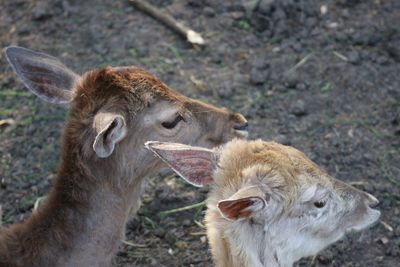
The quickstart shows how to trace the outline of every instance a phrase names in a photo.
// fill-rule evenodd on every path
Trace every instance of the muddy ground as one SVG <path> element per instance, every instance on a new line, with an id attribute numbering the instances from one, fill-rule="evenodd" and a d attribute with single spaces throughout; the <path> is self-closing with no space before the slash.
<path id="1" fill-rule="evenodd" d="M 151 0 L 151 2 L 203 34 L 208 43 L 204 49 L 194 48 L 158 22 L 131 7 L 127 1 L 96 0 L 0 0 L 0 47 L 13 44 L 44 51 L 59 57 L 69 66 L 79 72 L 105 65 L 139 65 L 152 71 L 170 86 L 186 95 L 239 111 L 246 115 L 251 124 L 251 138 L 271 139 L 297 147 L 333 175 L 375 195 L 381 202 L 382 222 L 360 235 L 353 235 L 321 252 L 318 258 L 301 260 L 298 266 L 399 266 L 400 256 L 400 0 L 282 0 L 242 1 Z M 29 216 L 36 200 L 47 193 L 55 175 L 59 153 L 59 137 L 68 112 L 63 107 L 46 104 L 29 93 L 16 78 L 2 54 L 0 60 L 0 119 L 14 119 L 16 124 L 0 127 L 0 200 L 3 210 L 2 225 L 11 224 Z M 114 266 L 212 266 L 202 224 L 204 206 L 162 218 L 158 212 L 198 203 L 206 198 L 207 189 L 198 190 L 182 182 L 170 172 L 166 171 L 149 179 L 143 205 L 137 216 L 127 227 L 127 239 L 137 246 L 122 245 Z"/>

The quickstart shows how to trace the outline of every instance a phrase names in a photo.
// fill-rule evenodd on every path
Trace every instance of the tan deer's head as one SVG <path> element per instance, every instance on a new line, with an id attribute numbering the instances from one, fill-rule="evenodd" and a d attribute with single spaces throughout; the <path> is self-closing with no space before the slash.
<path id="1" fill-rule="evenodd" d="M 177 144 L 154 142 L 147 143 L 147 147 L 162 159 L 182 177 L 193 184 L 200 186 L 207 184 L 213 184 L 207 203 L 208 208 L 206 218 L 210 243 L 217 266 L 291 266 L 293 262 L 303 257 L 315 254 L 325 247 L 341 238 L 346 232 L 354 230 L 359 231 L 376 222 L 381 214 L 374 207 L 379 203 L 376 198 L 330 176 L 309 159 L 301 152 L 291 147 L 278 144 L 273 142 L 234 140 L 222 147 L 214 150 Z M 226 258 L 230 253 L 231 257 Z"/>

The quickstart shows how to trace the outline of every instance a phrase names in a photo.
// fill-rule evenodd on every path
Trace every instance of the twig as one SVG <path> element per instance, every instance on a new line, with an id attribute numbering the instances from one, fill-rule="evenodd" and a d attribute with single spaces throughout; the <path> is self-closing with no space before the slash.
<path id="1" fill-rule="evenodd" d="M 315 265 L 315 263 L 317 256 L 313 256 L 313 257 L 308 267 L 311 267 Z"/>
<path id="2" fill-rule="evenodd" d="M 170 15 L 164 12 L 162 12 L 155 7 L 149 3 L 141 0 L 130 0 L 129 2 L 135 7 L 140 10 L 146 13 L 150 16 L 162 23 L 180 35 L 187 39 L 187 41 L 193 44 L 200 45 L 205 45 L 205 41 L 200 34 L 178 22 Z"/>
<path id="3" fill-rule="evenodd" d="M 142 248 L 146 248 L 148 246 L 146 245 L 133 243 L 133 242 L 125 240 L 122 240 L 122 243 L 132 247 Z"/>
<path id="4" fill-rule="evenodd" d="M 33 211 L 36 211 L 40 205 L 41 205 L 43 200 L 46 199 L 46 196 L 40 196 L 42 197 L 38 197 L 35 202 L 34 204 Z"/>
<path id="5" fill-rule="evenodd" d="M 390 232 L 393 232 L 393 227 L 391 226 L 387 223 L 381 220 L 380 221 L 380 222 L 385 228 L 386 229 Z"/>
<path id="6" fill-rule="evenodd" d="M 161 217 L 165 217 L 172 214 L 188 210 L 196 208 L 199 208 L 205 206 L 205 201 L 202 201 L 202 202 L 187 206 L 186 206 L 179 208 L 169 210 L 160 212 L 159 215 Z"/>
<path id="7" fill-rule="evenodd" d="M 332 53 L 340 59 L 346 62 L 350 61 L 349 60 L 347 57 L 340 53 L 336 51 L 332 51 L 334 52 Z"/>
<path id="8" fill-rule="evenodd" d="M 201 231 L 199 232 L 191 232 L 190 235 L 195 236 L 203 236 L 207 234 L 205 231 Z"/>
<path id="9" fill-rule="evenodd" d="M 314 53 L 310 53 L 300 60 L 297 64 L 287 71 L 287 73 L 291 73 L 295 71 L 298 68 L 305 64 L 309 59 L 310 58 L 314 55 Z"/>

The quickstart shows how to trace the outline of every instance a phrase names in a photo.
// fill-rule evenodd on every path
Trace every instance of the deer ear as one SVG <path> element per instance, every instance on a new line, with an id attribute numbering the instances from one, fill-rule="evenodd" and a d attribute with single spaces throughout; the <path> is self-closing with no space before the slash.
<path id="1" fill-rule="evenodd" d="M 267 199 L 266 195 L 262 192 L 260 188 L 256 186 L 252 186 L 243 188 L 238 191 L 228 199 L 222 200 L 218 202 L 217 207 L 223 217 L 229 220 L 235 221 L 239 220 L 243 220 L 249 218 L 259 211 L 263 209 L 267 206 Z"/>
<path id="2" fill-rule="evenodd" d="M 114 151 L 115 145 L 125 137 L 127 130 L 125 120 L 123 116 L 111 113 L 98 113 L 95 117 L 93 126 L 97 134 L 94 141 L 93 145 L 93 149 L 99 158 L 104 158 L 109 157 L 112 153 Z"/>
<path id="3" fill-rule="evenodd" d="M 43 53 L 33 51 L 22 47 L 10 46 L 5 49 L 5 56 L 15 72 L 29 90 L 47 102 L 59 104 L 66 104 L 72 101 L 73 95 L 71 90 L 80 76 L 76 74 L 63 64 L 56 58 Z"/>
<path id="4" fill-rule="evenodd" d="M 151 141 L 145 143 L 145 146 L 165 162 L 171 168 L 186 181 L 195 186 L 201 187 L 213 182 L 213 174 L 217 167 L 217 157 L 214 151 L 209 149 L 174 143 Z"/>

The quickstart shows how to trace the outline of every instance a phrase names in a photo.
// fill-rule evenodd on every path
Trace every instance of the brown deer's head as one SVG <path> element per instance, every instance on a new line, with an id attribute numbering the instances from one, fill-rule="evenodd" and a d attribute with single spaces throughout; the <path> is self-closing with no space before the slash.
<path id="1" fill-rule="evenodd" d="M 188 98 L 172 90 L 151 74 L 137 67 L 108 67 L 90 71 L 80 76 L 69 69 L 57 59 L 46 54 L 19 47 L 8 47 L 5 51 L 8 60 L 25 85 L 36 95 L 48 102 L 60 104 L 66 104 L 70 106 L 70 118 L 66 128 L 65 153 L 73 154 L 75 149 L 82 159 L 90 159 L 94 162 L 100 163 L 98 167 L 107 167 L 101 159 L 111 158 L 122 168 L 128 168 L 136 161 L 133 168 L 136 174 L 156 170 L 160 162 L 153 157 L 144 147 L 145 141 L 150 140 L 170 141 L 209 147 L 219 145 L 237 137 L 247 137 L 247 121 L 242 115 Z"/>
<path id="2" fill-rule="evenodd" d="M 181 176 L 190 183 L 200 186 L 212 183 L 213 187 L 208 199 L 206 219 L 210 242 L 214 257 L 219 266 L 276 266 L 272 263 L 276 260 L 279 266 L 290 266 L 295 261 L 303 257 L 315 254 L 328 245 L 338 240 L 348 231 L 359 231 L 376 222 L 381 214 L 374 207 L 379 203 L 376 198 L 330 176 L 297 149 L 272 142 L 235 140 L 218 149 L 209 149 L 177 144 L 154 142 L 148 142 L 146 146 L 162 159 Z M 226 244 L 232 255 L 242 250 L 247 259 L 242 259 L 242 264 L 225 264 L 230 261 L 224 257 L 220 244 Z M 218 242 L 219 238 L 225 238 L 225 242 Z"/>

